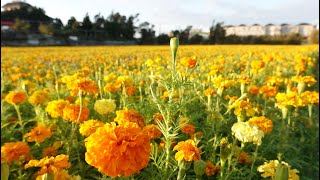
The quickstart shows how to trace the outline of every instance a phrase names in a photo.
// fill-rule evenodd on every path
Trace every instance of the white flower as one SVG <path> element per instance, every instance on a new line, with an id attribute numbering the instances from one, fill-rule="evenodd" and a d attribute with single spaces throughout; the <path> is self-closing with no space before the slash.
<path id="1" fill-rule="evenodd" d="M 232 133 L 239 141 L 244 142 L 251 142 L 254 144 L 259 145 L 257 146 L 261 145 L 262 141 L 261 140 L 264 136 L 264 132 L 258 129 L 258 128 L 256 125 L 252 126 L 247 122 L 238 122 L 234 124 L 231 129 L 232 131 Z"/>

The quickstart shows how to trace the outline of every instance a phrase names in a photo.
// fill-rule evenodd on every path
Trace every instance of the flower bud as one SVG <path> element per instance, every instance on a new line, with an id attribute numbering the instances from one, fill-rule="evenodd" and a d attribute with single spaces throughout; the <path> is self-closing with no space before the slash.
<path id="1" fill-rule="evenodd" d="M 289 169 L 287 165 L 280 163 L 279 163 L 276 170 L 275 175 L 275 176 L 274 180 L 288 180 L 289 176 Z"/>
<path id="2" fill-rule="evenodd" d="M 206 165 L 205 161 L 201 160 L 198 160 L 194 161 L 194 172 L 197 173 L 195 174 L 200 176 L 203 175 L 205 173 L 206 169 Z"/>
<path id="3" fill-rule="evenodd" d="M 173 38 L 171 38 L 170 41 L 170 45 L 172 56 L 172 65 L 175 66 L 176 53 L 179 45 L 179 39 L 175 37 Z"/>
<path id="4" fill-rule="evenodd" d="M 175 37 L 173 38 L 171 38 L 170 41 L 170 45 L 171 51 L 175 54 L 178 48 L 179 44 L 179 39 Z"/>
<path id="5" fill-rule="evenodd" d="M 8 180 L 10 172 L 9 169 L 9 165 L 5 162 L 1 162 L 1 180 Z"/>

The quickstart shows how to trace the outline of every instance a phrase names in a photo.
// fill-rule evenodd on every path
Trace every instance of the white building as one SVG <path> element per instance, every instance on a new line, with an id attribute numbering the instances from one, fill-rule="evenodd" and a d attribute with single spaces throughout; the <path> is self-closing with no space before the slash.
<path id="1" fill-rule="evenodd" d="M 238 26 L 225 26 L 224 28 L 226 32 L 226 36 L 232 35 L 243 36 L 250 36 L 248 35 L 255 36 L 268 35 L 272 36 L 277 35 L 287 35 L 291 33 L 297 33 L 304 37 L 306 37 L 310 35 L 312 31 L 319 28 L 319 25 L 314 25 L 306 23 L 301 23 L 297 25 L 284 24 L 278 25 L 272 24 L 268 24 L 264 26 L 263 25 L 255 24 L 248 26 L 242 24 Z"/>

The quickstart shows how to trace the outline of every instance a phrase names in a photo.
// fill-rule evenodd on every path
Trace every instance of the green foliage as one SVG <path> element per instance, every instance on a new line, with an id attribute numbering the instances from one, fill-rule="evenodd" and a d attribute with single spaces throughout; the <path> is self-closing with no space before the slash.
<path id="1" fill-rule="evenodd" d="M 314 44 L 319 44 L 319 30 L 313 30 L 308 39 L 309 41 L 309 43 Z"/>

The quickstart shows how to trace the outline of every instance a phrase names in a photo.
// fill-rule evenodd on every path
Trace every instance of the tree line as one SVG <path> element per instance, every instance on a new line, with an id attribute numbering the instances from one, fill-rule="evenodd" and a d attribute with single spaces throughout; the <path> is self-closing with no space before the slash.
<path id="1" fill-rule="evenodd" d="M 23 7 L 19 9 L 10 11 L 2 11 L 1 14 L 2 21 L 12 21 L 16 22 L 11 26 L 16 32 L 29 33 L 38 33 L 50 35 L 66 39 L 70 36 L 75 36 L 82 40 L 104 41 L 108 40 L 117 41 L 134 41 L 139 44 L 146 44 L 150 45 L 155 44 L 168 44 L 169 40 L 171 36 L 179 37 L 180 44 L 300 44 L 304 39 L 299 34 L 295 34 L 276 36 L 235 36 L 237 35 L 226 36 L 226 33 L 223 27 L 223 22 L 213 22 L 209 30 L 208 39 L 198 34 L 190 34 L 192 26 L 188 26 L 184 29 L 177 30 L 173 30 L 168 34 L 163 33 L 156 36 L 153 23 L 139 21 L 139 13 L 128 16 L 123 15 L 118 12 L 113 12 L 107 17 L 102 16 L 100 13 L 94 16 L 92 21 L 87 13 L 81 21 L 74 17 L 70 17 L 65 26 L 59 18 L 52 18 L 46 15 L 43 9 L 35 7 Z M 314 37 L 310 42 L 316 41 L 319 32 L 315 32 L 310 38 Z M 134 37 L 137 32 L 141 36 L 138 38 Z"/>

